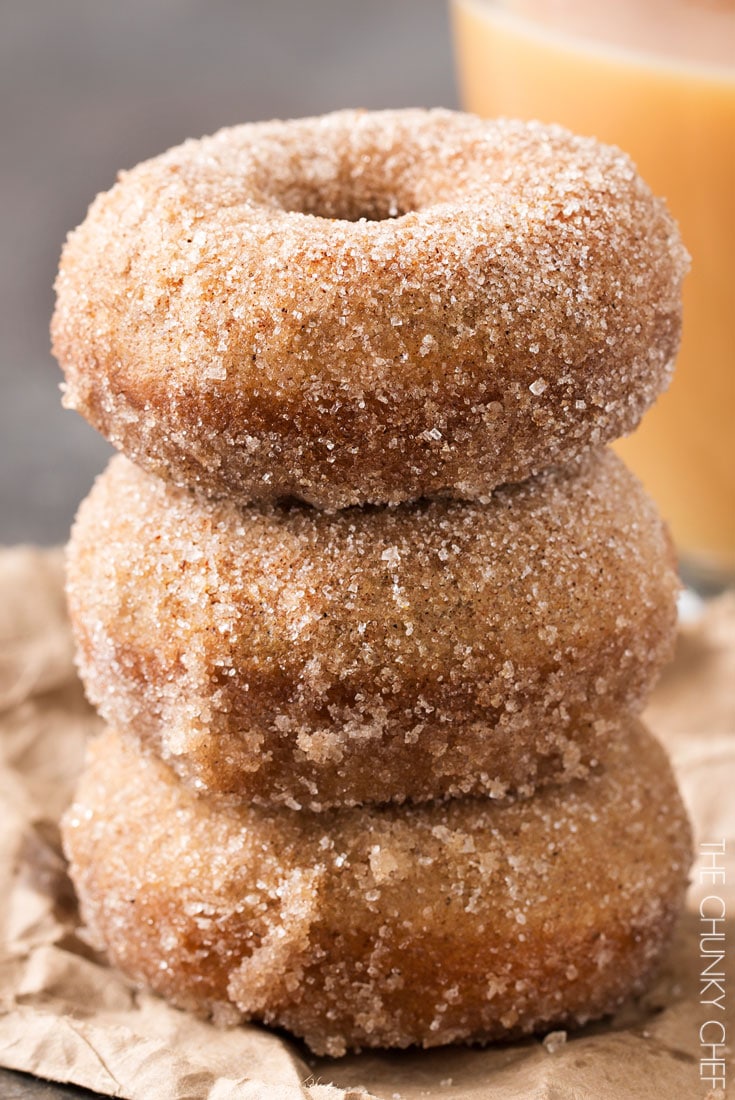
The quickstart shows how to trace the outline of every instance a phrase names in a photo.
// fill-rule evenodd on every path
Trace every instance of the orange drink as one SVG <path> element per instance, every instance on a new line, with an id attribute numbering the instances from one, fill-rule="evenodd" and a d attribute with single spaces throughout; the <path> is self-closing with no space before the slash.
<path id="1" fill-rule="evenodd" d="M 683 560 L 702 576 L 711 571 L 720 578 L 735 577 L 735 163 L 735 0 L 460 0 L 453 0 L 453 19 L 462 94 L 467 108 L 485 116 L 504 115 L 559 123 L 627 150 L 656 194 L 663 195 L 681 227 L 683 239 L 692 256 L 692 270 L 685 283 L 683 343 L 673 383 L 633 436 L 617 445 L 657 500 L 672 526 Z"/>

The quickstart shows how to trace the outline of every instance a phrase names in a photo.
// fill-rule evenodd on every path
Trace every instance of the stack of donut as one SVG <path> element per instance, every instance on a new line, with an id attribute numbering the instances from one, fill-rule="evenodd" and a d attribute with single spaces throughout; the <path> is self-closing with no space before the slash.
<path id="1" fill-rule="evenodd" d="M 687 262 L 672 219 L 619 151 L 552 127 L 414 109 L 245 125 L 182 146 L 137 167 L 97 199 L 63 251 L 52 337 L 66 377 L 65 404 L 82 413 L 121 450 L 80 508 L 68 554 L 68 593 L 82 679 L 109 728 L 95 743 L 63 831 L 84 917 L 114 964 L 178 1004 L 225 1020 L 252 1019 L 288 1028 L 319 1054 L 369 1047 L 483 1041 L 577 1025 L 607 1013 L 647 982 L 667 943 L 683 895 L 690 855 L 688 822 L 665 754 L 636 718 L 673 646 L 677 581 L 669 537 L 650 500 L 606 443 L 633 428 L 668 380 L 680 330 L 680 289 Z"/>

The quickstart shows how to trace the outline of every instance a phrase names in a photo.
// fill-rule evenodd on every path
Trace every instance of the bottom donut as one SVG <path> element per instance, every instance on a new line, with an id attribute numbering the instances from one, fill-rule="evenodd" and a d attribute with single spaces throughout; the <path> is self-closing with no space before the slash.
<path id="1" fill-rule="evenodd" d="M 165 766 L 109 730 L 91 746 L 89 762 L 63 824 L 63 837 L 84 918 L 114 964 L 183 1008 L 220 1015 L 236 1006 L 242 1017 L 280 1026 L 299 1036 L 318 1054 L 340 1055 L 349 1049 L 489 1041 L 578 1024 L 606 1014 L 649 979 L 669 939 L 684 893 L 692 849 L 688 821 L 665 752 L 642 726 L 632 722 L 609 748 L 599 768 L 583 781 L 543 790 L 524 801 L 501 803 L 477 797 L 414 806 L 365 807 L 321 813 L 227 805 L 193 795 Z"/>

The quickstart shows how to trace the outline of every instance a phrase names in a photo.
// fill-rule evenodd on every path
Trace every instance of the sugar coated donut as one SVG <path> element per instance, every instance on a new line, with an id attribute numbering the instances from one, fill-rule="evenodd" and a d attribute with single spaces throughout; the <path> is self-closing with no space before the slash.
<path id="1" fill-rule="evenodd" d="M 62 831 L 84 917 L 116 966 L 187 1009 L 218 1012 L 231 1001 L 246 1017 L 288 1028 L 318 1053 L 338 1055 L 351 1048 L 491 1040 L 585 1022 L 608 1012 L 649 978 L 665 946 L 683 896 L 692 847 L 687 819 L 665 753 L 651 735 L 634 722 L 609 748 L 603 765 L 586 780 L 548 789 L 516 804 L 469 798 L 415 807 L 368 807 L 320 814 L 224 804 L 191 793 L 162 763 L 110 732 L 97 741 Z"/>
<path id="2" fill-rule="evenodd" d="M 303 506 L 248 506 L 202 500 L 115 457 L 81 508 L 68 549 L 68 594 L 80 669 L 89 697 L 108 722 L 151 745 L 197 787 L 309 808 L 481 792 L 497 795 L 581 774 L 622 714 L 638 711 L 674 644 L 677 580 L 669 537 L 650 500 L 616 455 L 603 449 L 523 484 L 498 489 L 487 504 L 440 500 L 383 508 L 355 508 L 331 515 Z"/>
<path id="3" fill-rule="evenodd" d="M 182 484 L 246 502 L 291 497 L 328 509 L 441 495 L 475 499 L 631 430 L 668 381 L 680 331 L 680 289 L 687 262 L 674 222 L 620 151 L 542 124 L 480 119 L 442 109 L 375 112 L 344 111 L 320 118 L 244 125 L 180 146 L 123 174 L 111 191 L 96 198 L 83 225 L 70 235 L 63 252 L 52 331 L 54 351 L 66 375 L 66 400 L 138 464 Z"/>

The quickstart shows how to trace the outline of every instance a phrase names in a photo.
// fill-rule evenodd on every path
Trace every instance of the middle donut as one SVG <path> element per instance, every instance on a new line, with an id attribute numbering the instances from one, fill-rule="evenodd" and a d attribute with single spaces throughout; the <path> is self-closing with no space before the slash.
<path id="1" fill-rule="evenodd" d="M 122 457 L 114 458 L 79 511 L 68 553 L 68 593 L 81 673 L 89 696 L 107 721 L 153 748 L 195 787 L 263 802 L 320 808 L 361 803 L 428 799 L 466 793 L 530 793 L 537 785 L 584 775 L 604 739 L 640 707 L 673 646 L 677 581 L 668 532 L 637 481 L 611 452 L 599 451 L 521 484 L 497 489 L 488 504 L 444 500 L 326 514 L 304 507 L 240 507 L 228 502 L 206 502 L 139 469 Z"/>

